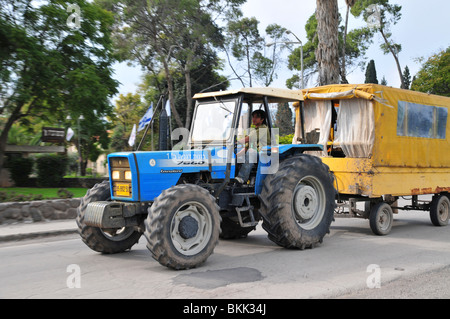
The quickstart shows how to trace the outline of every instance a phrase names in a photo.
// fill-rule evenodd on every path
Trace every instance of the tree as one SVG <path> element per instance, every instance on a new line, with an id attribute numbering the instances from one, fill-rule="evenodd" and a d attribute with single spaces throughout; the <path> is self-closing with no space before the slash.
<path id="1" fill-rule="evenodd" d="M 33 2 L 26 0 L 11 1 L 7 0 L 0 0 L 0 114 L 7 118 L 0 134 L 0 170 L 3 166 L 4 154 L 8 133 L 14 122 L 26 126 L 38 119 L 54 119 L 59 122 L 63 122 L 69 113 L 74 119 L 83 114 L 86 119 L 93 121 L 106 115 L 111 111 L 110 98 L 116 93 L 117 83 L 112 77 L 112 64 L 114 60 L 110 35 L 113 16 L 88 0 L 76 0 L 71 7 L 75 9 L 75 13 L 71 14 L 67 12 L 68 7 L 66 1 L 56 0 Z M 77 14 L 81 14 L 81 20 Z"/>
<path id="2" fill-rule="evenodd" d="M 179 127 L 188 127 L 192 108 L 192 89 L 191 72 L 202 60 L 203 56 L 198 53 L 203 52 L 205 47 L 220 47 L 223 41 L 221 31 L 213 17 L 226 15 L 230 10 L 234 10 L 246 0 L 203 0 L 199 1 L 185 0 L 102 0 L 102 5 L 116 14 L 116 42 L 123 59 L 139 63 L 146 71 L 155 76 L 163 72 L 166 81 L 172 114 Z M 181 71 L 185 78 L 185 102 L 187 106 L 186 122 L 183 123 L 182 118 L 175 106 L 175 96 L 174 79 L 175 73 Z M 160 93 L 166 93 L 163 86 Z"/>
<path id="3" fill-rule="evenodd" d="M 411 76 L 410 71 L 408 66 L 405 66 L 404 72 L 403 73 L 404 89 L 409 89 L 411 85 Z"/>
<path id="4" fill-rule="evenodd" d="M 319 85 L 336 84 L 340 82 L 339 77 L 340 73 L 339 66 L 339 39 L 338 35 L 339 19 L 339 13 L 337 0 L 317 0 L 316 16 L 317 22 L 317 28 L 318 46 L 315 53 L 318 64 L 319 78 Z"/>
<path id="5" fill-rule="evenodd" d="M 278 127 L 280 136 L 288 135 L 293 133 L 294 129 L 293 124 L 292 111 L 289 106 L 289 103 L 279 103 L 276 115 L 276 127 Z"/>
<path id="6" fill-rule="evenodd" d="M 346 68 L 346 49 L 347 43 L 348 23 L 350 8 L 355 5 L 356 0 L 345 0 L 347 7 L 346 17 L 345 22 L 343 40 L 342 50 L 341 59 L 342 59 L 341 66 L 341 72 L 340 70 L 341 76 L 341 82 L 348 85 L 348 81 L 346 77 L 347 73 Z"/>
<path id="7" fill-rule="evenodd" d="M 375 64 L 374 60 L 370 60 L 370 61 L 368 64 L 365 75 L 365 83 L 379 84 L 378 83 L 377 75 L 376 71 Z"/>
<path id="8" fill-rule="evenodd" d="M 402 46 L 392 40 L 392 34 L 390 30 L 391 26 L 397 24 L 401 17 L 401 12 L 402 6 L 389 4 L 389 0 L 358 0 L 351 10 L 352 14 L 356 17 L 360 17 L 362 15 L 364 20 L 372 26 L 376 31 L 380 32 L 384 42 L 380 47 L 384 54 L 392 54 L 396 63 L 401 83 L 401 88 L 406 88 L 399 60 L 399 54 L 402 50 Z"/>
<path id="9" fill-rule="evenodd" d="M 265 31 L 270 43 L 266 45 L 272 47 L 271 53 L 267 54 L 265 49 L 266 38 L 260 34 L 258 27 L 259 22 L 255 17 L 250 18 L 242 17 L 242 13 L 238 12 L 235 17 L 228 22 L 227 29 L 227 37 L 225 41 L 225 52 L 231 51 L 233 57 L 243 64 L 234 66 L 229 58 L 229 63 L 235 75 L 241 82 L 242 86 L 247 86 L 251 87 L 256 83 L 267 87 L 272 83 L 276 76 L 276 72 L 279 64 L 281 51 L 287 46 L 282 43 L 287 41 L 285 34 L 287 30 L 279 25 L 275 24 L 268 25 Z M 243 75 L 239 72 L 242 68 Z"/>
<path id="10" fill-rule="evenodd" d="M 111 139 L 111 148 L 115 151 L 120 151 L 131 150 L 128 142 L 133 126 L 138 124 L 143 115 L 149 109 L 142 103 L 140 94 L 127 93 L 126 95 L 120 94 L 115 103 L 114 113 L 108 118 L 114 129 Z"/>
<path id="11" fill-rule="evenodd" d="M 369 27 L 363 27 L 345 31 L 346 26 L 339 26 L 339 47 L 340 75 L 342 84 L 347 82 L 346 76 L 349 72 L 350 68 L 360 67 L 362 70 L 366 65 L 366 59 L 365 54 L 369 46 L 372 42 L 373 32 Z M 308 20 L 305 26 L 308 41 L 304 45 L 304 60 L 305 78 L 307 82 L 310 77 L 318 72 L 318 63 L 315 55 L 318 45 L 317 19 L 314 13 Z M 289 64 L 288 66 L 290 70 L 301 70 L 300 52 L 300 48 L 293 51 L 289 58 Z M 291 88 L 295 86 L 298 82 L 298 78 L 296 75 L 287 81 L 287 86 Z M 341 55 L 345 54 L 345 58 Z"/>
<path id="12" fill-rule="evenodd" d="M 411 86 L 411 90 L 450 97 L 450 46 L 449 48 L 431 56 L 422 66 Z"/>

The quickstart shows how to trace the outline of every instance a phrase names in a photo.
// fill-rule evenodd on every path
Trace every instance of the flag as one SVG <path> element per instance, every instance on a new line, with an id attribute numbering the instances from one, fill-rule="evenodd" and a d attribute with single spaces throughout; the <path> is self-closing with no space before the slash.
<path id="1" fill-rule="evenodd" d="M 139 123 L 138 132 L 142 131 L 150 122 L 153 116 L 153 104 L 152 102 L 149 108 L 145 114 L 142 118 Z"/>
<path id="2" fill-rule="evenodd" d="M 168 117 L 172 116 L 171 115 L 170 100 L 167 100 L 166 104 L 165 108 L 166 106 L 166 112 Z"/>
<path id="3" fill-rule="evenodd" d="M 136 137 L 136 124 L 134 124 L 130 137 L 128 143 L 130 147 L 134 146 Z"/>
<path id="4" fill-rule="evenodd" d="M 66 140 L 69 141 L 71 140 L 74 135 L 74 131 L 70 128 L 69 127 L 66 135 Z"/>

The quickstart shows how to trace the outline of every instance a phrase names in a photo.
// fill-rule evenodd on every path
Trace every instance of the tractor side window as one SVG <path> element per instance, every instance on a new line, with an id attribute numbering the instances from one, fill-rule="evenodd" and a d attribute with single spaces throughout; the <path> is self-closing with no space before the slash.
<path id="1" fill-rule="evenodd" d="M 237 138 L 239 140 L 243 138 L 249 134 L 250 116 L 250 107 L 248 103 L 243 103 L 241 113 L 239 117 L 238 123 Z"/>

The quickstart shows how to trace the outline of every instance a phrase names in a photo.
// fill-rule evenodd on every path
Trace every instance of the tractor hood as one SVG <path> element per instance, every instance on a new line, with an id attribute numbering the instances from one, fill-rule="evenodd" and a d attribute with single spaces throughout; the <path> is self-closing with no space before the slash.
<path id="1" fill-rule="evenodd" d="M 151 202 L 165 190 L 177 184 L 182 174 L 186 174 L 204 172 L 210 172 L 212 179 L 225 179 L 227 159 L 226 147 L 212 147 L 199 150 L 147 152 L 126 152 L 110 154 L 108 159 L 111 187 L 111 195 L 113 200 L 140 202 Z M 230 175 L 234 176 L 234 164 Z M 127 171 L 132 173 L 127 173 L 128 178 L 125 177 Z"/>

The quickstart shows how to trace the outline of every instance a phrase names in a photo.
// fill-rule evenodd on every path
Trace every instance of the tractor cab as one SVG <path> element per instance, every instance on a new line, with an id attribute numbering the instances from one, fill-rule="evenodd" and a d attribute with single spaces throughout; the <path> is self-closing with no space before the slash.
<path id="1" fill-rule="evenodd" d="M 191 128 L 187 145 L 189 149 L 220 149 L 223 161 L 229 165 L 224 178 L 227 182 L 234 179 L 237 175 L 241 166 L 247 161 L 253 162 L 255 164 L 248 182 L 249 186 L 255 186 L 255 193 L 260 194 L 263 181 L 266 175 L 277 172 L 279 156 L 286 156 L 295 152 L 295 149 L 310 150 L 316 150 L 321 147 L 317 145 L 295 145 L 278 147 L 278 129 L 273 126 L 274 117 L 272 113 L 277 110 L 277 104 L 284 103 L 300 103 L 303 99 L 301 92 L 284 89 L 264 88 L 244 88 L 238 90 L 195 94 L 196 105 Z M 263 133 L 258 133 L 262 144 L 267 146 L 258 150 L 258 155 L 245 159 L 242 150 L 252 144 L 258 144 L 260 141 L 254 141 L 243 142 L 246 136 L 252 136 L 251 132 L 256 129 L 252 126 L 252 113 L 256 110 L 263 110 L 265 115 Z"/>

